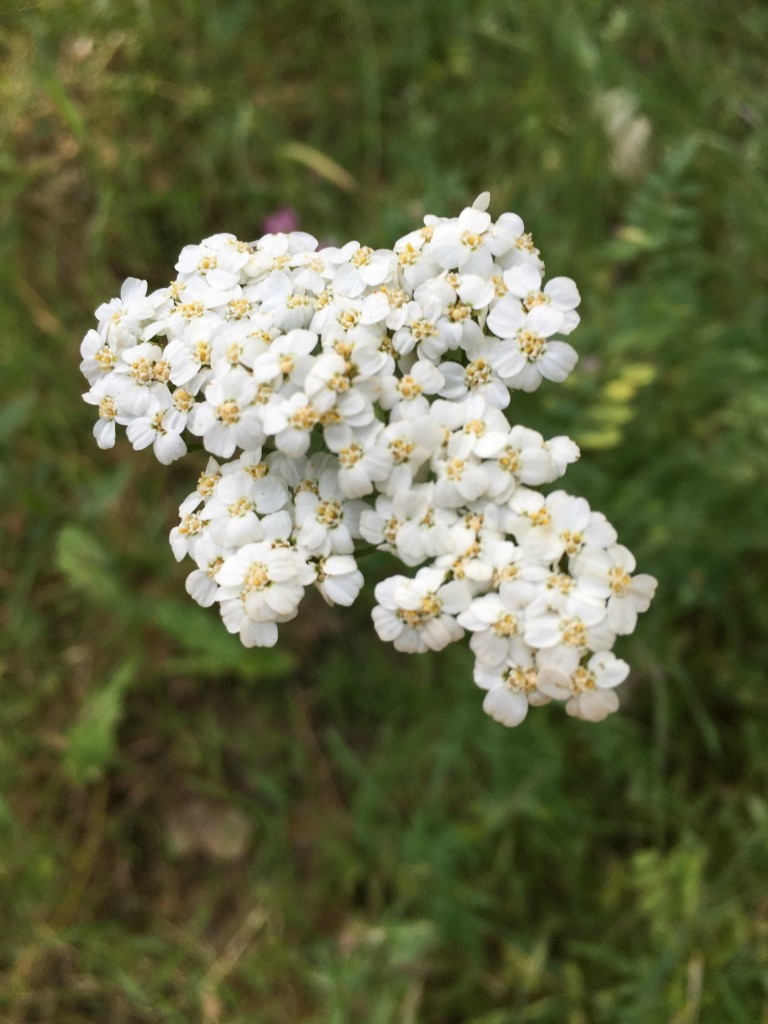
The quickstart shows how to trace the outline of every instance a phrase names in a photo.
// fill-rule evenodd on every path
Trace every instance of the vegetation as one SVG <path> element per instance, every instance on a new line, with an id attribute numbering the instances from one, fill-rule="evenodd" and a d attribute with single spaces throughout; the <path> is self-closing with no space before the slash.
<path id="1" fill-rule="evenodd" d="M 11 0 L 0 15 L 0 388 L 3 700 L 0 706 L 0 1017 L 14 1024 L 189 1024 L 752 1024 L 768 1022 L 767 588 L 768 372 L 767 7 L 756 0 L 627 4 L 602 0 L 301 3 L 297 0 Z M 199 453 L 169 472 L 126 446 L 99 453 L 90 434 L 93 411 L 81 404 L 78 345 L 95 309 L 129 274 L 164 284 L 182 245 L 221 229 L 256 238 L 263 217 L 290 203 L 320 237 L 389 244 L 427 212 L 453 214 L 488 187 L 496 210 L 520 211 L 554 272 L 575 277 L 584 295 L 579 367 L 568 385 L 516 398 L 511 412 L 543 433 L 571 433 L 584 451 L 565 484 L 606 512 L 661 588 L 652 609 L 618 652 L 635 667 L 621 714 L 594 727 L 545 708 L 512 732 L 485 718 L 464 653 L 408 658 L 383 649 L 363 609 L 345 613 L 314 602 L 272 651 L 245 651 L 187 597 L 166 540 Z"/>

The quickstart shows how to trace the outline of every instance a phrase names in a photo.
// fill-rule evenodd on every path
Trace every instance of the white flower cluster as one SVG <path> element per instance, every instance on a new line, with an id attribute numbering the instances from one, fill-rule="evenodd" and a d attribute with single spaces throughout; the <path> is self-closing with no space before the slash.
<path id="1" fill-rule="evenodd" d="M 561 383 L 577 363 L 576 351 L 563 339 L 577 327 L 580 296 L 573 281 L 560 277 L 543 284 L 543 263 L 519 216 L 508 212 L 492 222 L 486 193 L 454 219 L 430 217 L 388 251 L 352 243 L 318 251 L 315 238 L 300 232 L 267 235 L 251 245 L 224 233 L 183 249 L 172 285 L 147 295 L 146 282 L 128 279 L 119 298 L 98 307 L 98 326 L 82 341 L 82 369 L 91 386 L 84 399 L 99 409 L 94 433 L 100 448 L 112 447 L 119 423 L 136 449 L 151 447 L 165 465 L 184 455 L 191 434 L 211 456 L 194 492 L 183 502 L 170 540 L 177 560 L 189 556 L 198 567 L 188 576 L 187 591 L 203 607 L 218 603 L 225 626 L 248 646 L 275 645 L 279 624 L 295 617 L 306 588 L 314 584 L 330 604 L 352 605 L 364 583 L 355 556 L 360 543 L 395 554 L 416 576 L 395 575 L 378 584 L 373 619 L 377 634 L 403 652 L 440 650 L 469 631 L 486 712 L 509 726 L 523 721 L 529 706 L 559 700 L 573 716 L 598 721 L 619 707 L 614 688 L 626 678 L 630 667 L 610 652 L 617 635 L 630 633 L 654 594 L 655 579 L 633 574 L 635 562 L 603 515 L 559 489 L 545 496 L 534 488 L 554 482 L 580 454 L 574 442 L 510 424 L 505 412 L 513 390 L 535 391 L 543 379 Z"/>

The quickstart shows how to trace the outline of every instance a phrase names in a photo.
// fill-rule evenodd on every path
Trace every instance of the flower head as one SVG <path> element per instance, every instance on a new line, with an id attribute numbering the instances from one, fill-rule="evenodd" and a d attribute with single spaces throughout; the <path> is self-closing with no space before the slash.
<path id="1" fill-rule="evenodd" d="M 491 218 L 488 192 L 453 218 L 430 216 L 388 249 L 355 241 L 318 249 L 317 238 L 298 230 L 298 215 L 287 207 L 266 218 L 264 237 L 249 243 L 223 231 L 183 248 L 176 263 L 177 277 L 168 287 L 149 294 L 146 282 L 129 277 L 117 297 L 96 310 L 96 325 L 81 341 L 81 369 L 90 387 L 83 398 L 96 409 L 95 439 L 101 448 L 111 448 L 123 426 L 131 444 L 168 465 L 186 454 L 190 436 L 211 455 L 169 538 L 176 559 L 193 559 L 186 590 L 202 607 L 217 605 L 226 628 L 250 647 L 276 644 L 279 624 L 295 618 L 307 586 L 314 585 L 329 604 L 352 605 L 363 588 L 360 541 L 396 556 L 414 575 L 393 575 L 375 585 L 374 630 L 402 652 L 438 651 L 470 634 L 475 683 L 486 691 L 483 706 L 492 718 L 510 727 L 524 721 L 531 707 L 558 701 L 573 715 L 596 722 L 618 708 L 616 689 L 630 669 L 611 649 L 617 637 L 631 632 L 653 597 L 657 581 L 641 572 L 604 515 L 562 489 L 545 495 L 537 489 L 560 478 L 580 452 L 567 436 L 550 438 L 514 421 L 515 393 L 566 380 L 578 360 L 569 339 L 579 323 L 580 294 L 569 277 L 545 278 L 540 252 L 517 213 Z"/>

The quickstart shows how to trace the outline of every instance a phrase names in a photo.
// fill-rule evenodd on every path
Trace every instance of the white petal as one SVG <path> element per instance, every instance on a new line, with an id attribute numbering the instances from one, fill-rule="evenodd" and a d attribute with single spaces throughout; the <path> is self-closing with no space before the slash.
<path id="1" fill-rule="evenodd" d="M 483 309 L 490 304 L 495 295 L 495 287 L 492 282 L 477 275 L 464 275 L 457 290 L 461 302 L 469 305 L 476 309 Z"/>
<path id="2" fill-rule="evenodd" d="M 595 674 L 598 687 L 609 689 L 619 685 L 627 678 L 630 670 L 629 665 L 621 659 L 617 658 L 610 652 L 598 652 L 589 659 L 587 666 Z"/>
<path id="3" fill-rule="evenodd" d="M 637 622 L 637 612 L 630 598 L 621 598 L 614 595 L 608 600 L 607 621 L 612 630 L 620 635 L 628 635 L 635 630 Z"/>
<path id="4" fill-rule="evenodd" d="M 185 588 L 188 594 L 202 607 L 209 607 L 214 603 L 218 589 L 217 585 L 211 578 L 208 573 L 201 570 L 196 570 L 188 575 L 185 584 Z"/>
<path id="5" fill-rule="evenodd" d="M 114 447 L 116 430 L 114 420 L 99 419 L 93 427 L 93 434 L 100 449 L 108 449 Z"/>
<path id="6" fill-rule="evenodd" d="M 574 281 L 566 277 L 554 277 L 547 283 L 544 290 L 546 294 L 557 308 L 564 311 L 574 310 L 580 303 L 580 295 Z"/>
<path id="7" fill-rule="evenodd" d="M 528 702 L 524 694 L 511 691 L 505 686 L 498 686 L 489 690 L 483 701 L 483 710 L 492 718 L 499 723 L 509 727 L 518 726 L 525 718 L 528 711 Z"/>
<path id="8" fill-rule="evenodd" d="M 502 378 L 506 382 L 515 377 L 526 368 L 526 358 L 516 341 L 511 340 L 502 342 L 493 350 L 490 361 L 493 368 Z"/>
<path id="9" fill-rule="evenodd" d="M 268 587 L 265 592 L 265 599 L 268 606 L 279 615 L 290 615 L 297 607 L 304 593 L 303 588 L 297 585 L 283 584 Z"/>
<path id="10" fill-rule="evenodd" d="M 273 622 L 255 622 L 247 618 L 243 623 L 240 632 L 241 641 L 245 647 L 271 647 L 276 644 L 278 637 L 278 632 L 277 625 Z"/>
<path id="11" fill-rule="evenodd" d="M 372 609 L 372 617 L 377 634 L 383 641 L 392 642 L 399 637 L 404 627 L 403 622 L 396 616 L 394 612 L 387 608 L 377 606 Z"/>
<path id="12" fill-rule="evenodd" d="M 155 440 L 157 435 L 155 430 L 148 418 L 141 417 L 135 420 L 128 425 L 126 432 L 128 438 L 135 450 L 141 450 L 152 444 Z"/>
<path id="13" fill-rule="evenodd" d="M 575 366 L 578 360 L 578 355 L 572 346 L 564 342 L 552 341 L 547 344 L 546 349 L 538 364 L 542 376 L 551 381 L 559 383 L 565 380 Z"/>
<path id="14" fill-rule="evenodd" d="M 507 296 L 496 305 L 487 318 L 487 327 L 500 338 L 514 338 L 518 330 L 526 324 L 526 316 L 519 301 L 515 297 Z"/>
<path id="15" fill-rule="evenodd" d="M 597 690 L 579 696 L 578 700 L 569 701 L 566 709 L 569 714 L 591 722 L 599 722 L 618 709 L 619 705 L 618 697 L 613 690 Z"/>
<path id="16" fill-rule="evenodd" d="M 563 314 L 549 305 L 544 304 L 534 307 L 527 316 L 526 329 L 544 337 L 549 337 L 554 334 L 559 330 L 563 320 Z"/>
<path id="17" fill-rule="evenodd" d="M 170 431 L 163 434 L 157 434 L 154 446 L 154 452 L 159 462 L 164 465 L 169 465 L 184 456 L 187 450 L 186 444 L 179 434 Z"/>

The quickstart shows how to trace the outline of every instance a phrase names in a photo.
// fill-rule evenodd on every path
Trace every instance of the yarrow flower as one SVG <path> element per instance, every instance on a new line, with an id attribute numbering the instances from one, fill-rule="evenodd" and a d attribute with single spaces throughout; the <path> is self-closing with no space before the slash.
<path id="1" fill-rule="evenodd" d="M 391 576 L 375 586 L 374 628 L 379 637 L 403 652 L 439 651 L 468 635 L 485 712 L 508 727 L 521 723 L 531 707 L 559 701 L 570 715 L 597 722 L 619 708 L 617 692 L 630 667 L 611 652 L 617 637 L 631 633 L 654 596 L 656 580 L 641 572 L 604 515 L 562 489 L 543 494 L 580 455 L 575 442 L 564 436 L 548 438 L 507 418 L 516 392 L 567 379 L 579 357 L 568 340 L 579 323 L 580 292 L 568 277 L 544 278 L 544 263 L 520 216 L 506 212 L 493 222 L 486 192 L 454 219 L 432 216 L 385 250 L 354 242 L 322 249 L 288 217 L 269 223 L 275 230 L 252 243 L 222 232 L 181 250 L 172 284 L 150 293 L 145 282 L 129 277 L 117 298 L 100 306 L 81 346 L 81 369 L 90 387 L 83 398 L 99 412 L 93 433 L 100 448 L 111 448 L 121 426 L 135 449 L 150 448 L 163 465 L 183 457 L 191 439 L 211 455 L 169 536 L 175 558 L 193 561 L 185 589 L 201 607 L 218 606 L 225 627 L 247 646 L 274 646 L 280 624 L 295 618 L 308 587 L 315 587 L 329 604 L 352 606 L 365 582 L 357 561 L 370 547 L 391 553 L 416 574 Z"/>

